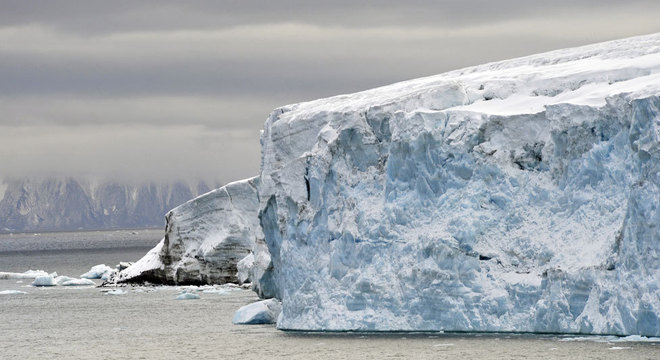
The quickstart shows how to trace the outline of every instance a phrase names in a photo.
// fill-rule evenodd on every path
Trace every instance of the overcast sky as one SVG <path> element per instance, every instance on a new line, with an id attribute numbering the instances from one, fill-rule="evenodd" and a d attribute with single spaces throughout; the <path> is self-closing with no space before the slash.
<path id="1" fill-rule="evenodd" d="M 259 132 L 270 110 L 282 105 L 356 91 L 472 65 L 561 48 L 660 31 L 660 1 L 561 0 L 540 2 L 523 0 L 501 1 L 322 1 L 54 1 L 0 0 L 0 178 L 51 174 L 145 180 L 205 179 L 226 182 L 258 174 L 259 162 Z"/>

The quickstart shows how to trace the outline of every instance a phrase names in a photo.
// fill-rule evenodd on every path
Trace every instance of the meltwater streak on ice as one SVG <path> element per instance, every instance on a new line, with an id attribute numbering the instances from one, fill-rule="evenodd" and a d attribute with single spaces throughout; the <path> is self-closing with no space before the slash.
<path id="1" fill-rule="evenodd" d="M 278 325 L 280 329 L 319 330 L 415 330 L 508 331 L 660 335 L 660 126 L 660 33 L 478 66 L 353 94 L 286 106 L 274 111 L 266 121 L 262 139 L 262 163 L 259 192 L 261 223 L 268 248 L 273 265 L 257 283 L 276 284 L 271 294 L 282 299 L 284 309 Z"/>

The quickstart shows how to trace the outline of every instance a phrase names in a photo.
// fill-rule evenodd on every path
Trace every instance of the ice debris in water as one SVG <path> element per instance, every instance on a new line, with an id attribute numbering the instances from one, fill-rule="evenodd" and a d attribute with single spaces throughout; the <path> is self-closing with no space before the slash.
<path id="1" fill-rule="evenodd" d="M 239 289 L 223 288 L 210 288 L 212 289 L 208 289 L 202 290 L 202 293 L 206 294 L 210 294 L 225 295 L 237 290 Z"/>
<path id="2" fill-rule="evenodd" d="M 176 298 L 176 300 L 193 300 L 200 299 L 200 296 L 196 294 L 188 292 L 186 292 L 179 294 Z"/>
<path id="3" fill-rule="evenodd" d="M 246 305 L 237 310 L 232 320 L 234 324 L 250 325 L 257 324 L 272 324 L 276 322 L 282 308 L 281 303 L 276 299 L 268 299 L 266 300 L 260 301 Z"/>
<path id="4" fill-rule="evenodd" d="M 57 284 L 55 281 L 54 277 L 51 275 L 47 275 L 43 276 L 39 276 L 35 278 L 31 285 L 33 286 L 40 287 L 45 287 L 56 286 Z"/>
<path id="5" fill-rule="evenodd" d="M 27 294 L 27 292 L 16 290 L 2 290 L 4 291 L 0 291 L 0 295 L 14 295 Z"/>
<path id="6" fill-rule="evenodd" d="M 29 270 L 23 273 L 5 272 L 0 272 L 0 280 L 15 279 L 34 279 L 41 276 L 46 276 L 49 274 L 42 270 Z"/>
<path id="7" fill-rule="evenodd" d="M 117 270 L 103 264 L 98 265 L 94 266 L 86 273 L 81 275 L 81 278 L 92 279 L 100 279 L 107 280 L 111 274 L 115 273 Z"/>
<path id="8" fill-rule="evenodd" d="M 63 276 L 58 276 L 54 278 L 55 283 L 58 285 L 63 285 L 63 283 L 73 280 L 75 280 L 75 278 L 70 277 L 62 275 Z"/>
<path id="9" fill-rule="evenodd" d="M 72 279 L 65 281 L 60 284 L 62 286 L 96 286 L 96 283 L 92 280 L 82 278 L 84 279 Z"/>
<path id="10" fill-rule="evenodd" d="M 123 295 L 127 294 L 127 292 L 121 289 L 115 289 L 105 292 L 106 295 Z"/>

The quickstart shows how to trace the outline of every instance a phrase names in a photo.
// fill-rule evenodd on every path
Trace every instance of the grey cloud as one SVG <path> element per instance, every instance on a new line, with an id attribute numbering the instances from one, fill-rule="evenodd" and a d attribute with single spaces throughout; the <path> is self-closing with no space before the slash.
<path id="1" fill-rule="evenodd" d="M 188 180 L 203 179 L 212 182 L 219 180 L 223 182 L 252 176 L 258 172 L 259 153 L 258 132 L 234 131 L 210 131 L 202 127 L 182 125 L 166 127 L 150 126 L 122 126 L 91 126 L 72 128 L 52 126 L 40 126 L 13 128 L 0 126 L 0 154 L 12 154 L 0 157 L 0 178 L 20 177 L 26 175 L 55 175 L 111 178 L 125 180 L 149 180 L 170 181 L 175 179 Z M 241 161 L 235 161 L 236 154 L 241 154 Z"/>
<path id="2" fill-rule="evenodd" d="M 561 0 L 542 2 L 521 0 L 499 1 L 482 0 L 464 1 L 457 0 L 449 1 L 412 0 L 406 1 L 352 1 L 344 0 L 315 2 L 294 0 L 272 1 L 180 1 L 169 0 L 133 1 L 101 1 L 97 0 L 77 1 L 39 1 L 5 0 L 0 11 L 0 24 L 17 25 L 32 23 L 41 23 L 75 32 L 110 32 L 143 30 L 186 29 L 202 29 L 266 23 L 295 22 L 361 27 L 365 26 L 437 24 L 456 26 L 472 25 L 550 12 L 555 13 L 559 9 L 571 9 L 580 10 L 619 5 L 621 1 L 609 0 Z M 626 6 L 651 6 L 655 2 L 650 0 L 635 0 L 626 2 Z"/>
<path id="3" fill-rule="evenodd" d="M 469 38 L 462 36 L 411 40 L 365 39 L 351 43 L 340 43 L 335 40 L 316 45 L 312 39 L 303 43 L 304 49 L 294 49 L 290 42 L 283 40 L 279 51 L 276 45 L 249 50 L 249 54 L 238 58 L 210 52 L 201 56 L 197 53 L 182 57 L 149 56 L 148 52 L 139 54 L 126 54 L 116 59 L 106 60 L 74 53 L 62 55 L 0 52 L 0 94 L 7 96 L 38 94 L 78 94 L 82 96 L 175 95 L 224 96 L 270 96 L 286 102 L 297 102 L 341 93 L 352 92 L 407 79 L 434 74 L 468 65 L 552 49 L 560 43 L 557 39 L 521 36 Z"/>
<path id="4" fill-rule="evenodd" d="M 268 113 L 279 105 L 352 92 L 471 65 L 549 50 L 660 30 L 656 15 L 660 10 L 658 1 L 556 1 L 543 3 L 530 1 L 392 1 L 367 2 L 247 1 L 10 1 L 0 3 L 0 177 L 40 172 L 107 176 L 115 174 L 140 179 L 172 179 L 196 177 L 227 181 L 257 174 L 259 163 L 259 132 Z"/>

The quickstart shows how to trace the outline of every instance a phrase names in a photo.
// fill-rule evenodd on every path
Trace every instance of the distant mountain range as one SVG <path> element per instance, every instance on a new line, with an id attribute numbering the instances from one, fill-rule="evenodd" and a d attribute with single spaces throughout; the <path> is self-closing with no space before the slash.
<path id="1" fill-rule="evenodd" d="M 164 215 L 171 209 L 218 186 L 218 184 L 209 185 L 203 182 L 192 184 L 177 182 L 166 184 L 147 183 L 139 184 L 132 184 L 116 182 L 99 182 L 69 178 L 56 178 L 26 179 L 0 181 L 0 232 L 45 231 L 86 230 L 128 228 L 145 228 L 164 227 L 165 223 Z"/>

